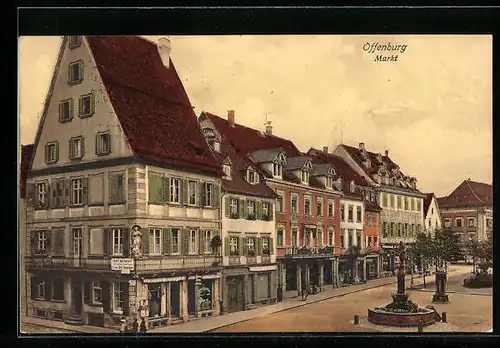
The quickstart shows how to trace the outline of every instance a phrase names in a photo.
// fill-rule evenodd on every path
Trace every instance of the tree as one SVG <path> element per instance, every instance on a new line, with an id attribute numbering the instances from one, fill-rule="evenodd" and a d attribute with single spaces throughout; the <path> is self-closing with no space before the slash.
<path id="1" fill-rule="evenodd" d="M 351 271 L 351 281 L 353 281 L 357 272 L 357 258 L 360 256 L 361 252 L 361 247 L 358 245 L 353 245 L 349 247 L 348 251 L 349 259 L 348 257 L 349 268 Z"/>
<path id="2" fill-rule="evenodd" d="M 420 260 L 420 267 L 423 273 L 423 277 L 424 287 L 426 287 L 425 272 L 425 264 L 431 260 L 432 256 L 432 239 L 424 233 L 421 232 L 416 235 L 416 239 L 410 248 L 410 252 L 415 258 Z"/>
<path id="3" fill-rule="evenodd" d="M 446 272 L 447 268 L 447 262 L 459 260 L 463 258 L 463 252 L 462 247 L 459 236 L 453 233 L 452 229 L 445 229 L 443 230 L 437 230 L 434 237 L 431 250 L 432 251 L 436 266 L 436 271 L 438 266 L 444 266 Z"/>

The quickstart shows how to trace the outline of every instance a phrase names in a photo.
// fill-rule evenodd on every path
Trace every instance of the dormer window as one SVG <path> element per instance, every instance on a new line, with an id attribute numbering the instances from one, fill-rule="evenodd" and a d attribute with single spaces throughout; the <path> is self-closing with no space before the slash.
<path id="1" fill-rule="evenodd" d="M 305 170 L 302 170 L 302 183 L 307 184 L 309 183 L 309 172 Z"/>
<path id="2" fill-rule="evenodd" d="M 213 142 L 213 147 L 214 151 L 219 152 L 220 152 L 220 142 L 216 141 Z"/>
<path id="3" fill-rule="evenodd" d="M 228 165 L 223 165 L 223 170 L 225 175 L 225 179 L 227 180 L 231 180 L 231 167 Z"/>
<path id="4" fill-rule="evenodd" d="M 331 189 L 333 184 L 333 180 L 332 177 L 328 176 L 326 178 L 326 182 L 325 184 L 326 188 Z"/>
<path id="5" fill-rule="evenodd" d="M 247 172 L 247 180 L 250 184 L 254 184 L 258 183 L 258 176 L 256 172 L 252 169 L 248 169 Z"/>
<path id="6" fill-rule="evenodd" d="M 274 177 L 282 177 L 282 165 L 278 163 L 273 163 L 273 173 Z"/>
<path id="7" fill-rule="evenodd" d="M 353 193 L 355 192 L 355 188 L 356 188 L 354 183 L 355 182 L 351 181 L 350 186 L 350 192 Z"/>
<path id="8" fill-rule="evenodd" d="M 80 46 L 82 41 L 82 37 L 80 36 L 69 36 L 69 48 L 72 49 L 76 48 Z"/>

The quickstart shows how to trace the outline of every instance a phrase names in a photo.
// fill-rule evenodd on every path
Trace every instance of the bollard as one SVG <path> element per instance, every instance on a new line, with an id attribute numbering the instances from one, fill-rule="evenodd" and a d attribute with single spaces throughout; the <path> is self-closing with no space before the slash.
<path id="1" fill-rule="evenodd" d="M 447 323 L 447 314 L 446 312 L 442 312 L 442 321 L 443 323 Z"/>
<path id="2" fill-rule="evenodd" d="M 359 317 L 358 315 L 354 315 L 354 325 L 359 325 Z"/>

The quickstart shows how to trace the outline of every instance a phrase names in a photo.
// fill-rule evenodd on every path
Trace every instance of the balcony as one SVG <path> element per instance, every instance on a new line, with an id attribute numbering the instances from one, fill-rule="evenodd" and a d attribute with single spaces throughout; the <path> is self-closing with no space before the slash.
<path id="1" fill-rule="evenodd" d="M 191 256 L 187 255 L 185 256 L 171 256 L 167 257 L 144 259 L 136 260 L 135 267 L 137 273 L 142 273 L 162 271 L 198 268 L 205 268 L 218 267 L 219 265 L 220 257 L 213 255 L 193 255 Z"/>
<path id="2" fill-rule="evenodd" d="M 51 270 L 49 269 L 59 270 L 63 269 L 70 270 L 80 269 L 89 270 L 101 270 L 99 271 L 107 270 L 111 271 L 110 259 L 100 258 L 75 258 L 53 257 L 36 256 L 32 257 L 26 257 L 25 260 L 26 269 L 44 269 Z"/>

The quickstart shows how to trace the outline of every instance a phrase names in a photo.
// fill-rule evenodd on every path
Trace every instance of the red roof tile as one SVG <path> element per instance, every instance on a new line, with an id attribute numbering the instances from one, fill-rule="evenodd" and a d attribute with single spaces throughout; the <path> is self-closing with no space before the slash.
<path id="1" fill-rule="evenodd" d="M 26 178 L 26 174 L 29 169 L 31 160 L 33 154 L 34 148 L 34 144 L 30 144 L 28 145 L 22 145 L 21 148 L 21 152 L 20 175 L 20 197 L 23 198 L 25 197 Z"/>
<path id="2" fill-rule="evenodd" d="M 381 211 L 382 209 L 377 203 L 373 202 L 365 202 L 365 210 L 370 211 Z"/>
<path id="3" fill-rule="evenodd" d="M 138 36 L 86 36 L 100 74 L 123 130 L 135 155 L 142 158 L 172 165 L 215 173 L 220 175 L 221 171 L 206 143 L 187 95 L 172 60 L 168 69 L 163 64 L 155 44 Z"/>
<path id="4" fill-rule="evenodd" d="M 226 138 L 237 151 L 246 155 L 247 154 L 257 150 L 266 149 L 277 148 L 281 147 L 285 152 L 288 158 L 289 157 L 301 156 L 301 153 L 290 140 L 288 140 L 272 135 L 266 135 L 254 129 L 243 126 L 239 124 L 235 123 L 234 127 L 230 126 L 227 120 L 207 112 L 203 112 L 211 121 L 215 126 Z"/>
<path id="5" fill-rule="evenodd" d="M 492 185 L 468 180 L 464 180 L 449 196 L 438 198 L 438 203 L 441 208 L 455 208 L 483 206 L 493 206 L 493 190 Z"/>

